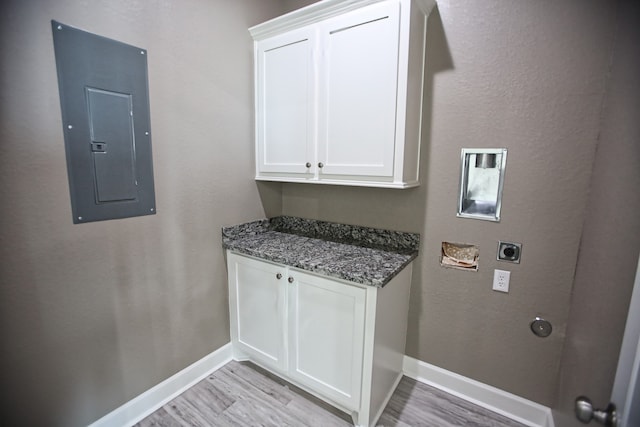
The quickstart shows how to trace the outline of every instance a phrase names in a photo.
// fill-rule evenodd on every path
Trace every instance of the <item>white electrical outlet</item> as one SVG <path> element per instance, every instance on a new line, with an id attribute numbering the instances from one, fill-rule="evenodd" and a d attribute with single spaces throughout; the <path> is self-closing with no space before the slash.
<path id="1" fill-rule="evenodd" d="M 494 272 L 493 285 L 493 290 L 497 291 L 502 292 L 508 293 L 509 291 L 510 271 L 498 270 L 497 268 Z"/>

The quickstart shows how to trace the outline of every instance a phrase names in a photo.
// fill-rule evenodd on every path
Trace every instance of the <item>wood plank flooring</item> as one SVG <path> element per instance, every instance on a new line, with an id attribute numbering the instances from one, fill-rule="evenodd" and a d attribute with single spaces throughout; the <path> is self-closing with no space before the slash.
<path id="1" fill-rule="evenodd" d="M 352 426 L 351 417 L 289 383 L 248 362 L 230 362 L 140 422 L 134 427 L 239 426 L 299 426 L 346 427 Z M 525 427 L 519 423 L 404 376 L 377 424 L 386 427 L 426 426 L 433 427 L 465 426 L 508 427 Z"/>

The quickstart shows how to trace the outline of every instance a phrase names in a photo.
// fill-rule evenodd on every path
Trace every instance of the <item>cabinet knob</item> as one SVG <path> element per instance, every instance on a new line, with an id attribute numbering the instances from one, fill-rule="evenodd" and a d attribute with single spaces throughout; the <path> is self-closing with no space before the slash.
<path id="1" fill-rule="evenodd" d="M 294 278 L 292 277 L 288 277 L 288 281 L 289 283 L 293 283 L 294 282 Z"/>
<path id="2" fill-rule="evenodd" d="M 305 168 L 309 168 L 313 165 L 309 162 L 307 162 L 305 166 L 307 167 Z"/>
<path id="3" fill-rule="evenodd" d="M 281 273 L 277 273 L 276 276 L 276 277 L 279 281 L 282 277 L 282 274 Z"/>
<path id="4" fill-rule="evenodd" d="M 323 166 L 324 166 L 322 162 L 319 162 L 318 165 L 319 168 L 323 168 Z"/>

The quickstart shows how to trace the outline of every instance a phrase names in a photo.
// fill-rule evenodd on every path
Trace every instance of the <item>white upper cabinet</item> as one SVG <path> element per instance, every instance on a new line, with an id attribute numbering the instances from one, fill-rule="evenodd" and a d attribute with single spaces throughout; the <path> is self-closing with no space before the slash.
<path id="1" fill-rule="evenodd" d="M 256 152 L 256 179 L 262 180 L 405 188 L 419 185 L 418 173 L 426 20 L 434 2 L 425 0 L 359 0 L 353 1 L 325 0 L 251 28 L 255 43 Z"/>
<path id="2" fill-rule="evenodd" d="M 256 110 L 257 126 L 256 130 L 258 167 L 258 172 L 273 173 L 310 174 L 306 164 L 314 155 L 315 138 L 314 133 L 315 100 L 314 87 L 314 71 L 312 67 L 312 57 L 314 38 L 312 29 L 302 29 L 270 38 L 260 43 L 257 61 L 256 79 L 261 91 Z"/>

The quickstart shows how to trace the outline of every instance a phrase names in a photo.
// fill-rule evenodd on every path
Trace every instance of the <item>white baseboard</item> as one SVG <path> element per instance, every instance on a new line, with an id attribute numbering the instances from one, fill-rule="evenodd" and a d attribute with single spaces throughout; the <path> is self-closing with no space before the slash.
<path id="1" fill-rule="evenodd" d="M 531 427 L 555 427 L 550 408 L 499 389 L 404 355 L 403 366 L 404 375 L 429 385 Z M 88 427 L 118 427 L 134 425 L 233 359 L 232 344 L 228 343 L 126 403 L 93 423 Z"/>
<path id="2" fill-rule="evenodd" d="M 405 375 L 416 380 L 432 386 L 458 397 L 531 427 L 554 427 L 553 419 L 550 408 L 499 389 L 452 372 L 405 355 L 403 363 L 403 370 Z"/>
<path id="3" fill-rule="evenodd" d="M 154 412 L 168 402 L 232 360 L 232 347 L 230 342 L 199 360 L 143 393 L 91 424 L 89 427 L 115 427 L 132 426 Z"/>

